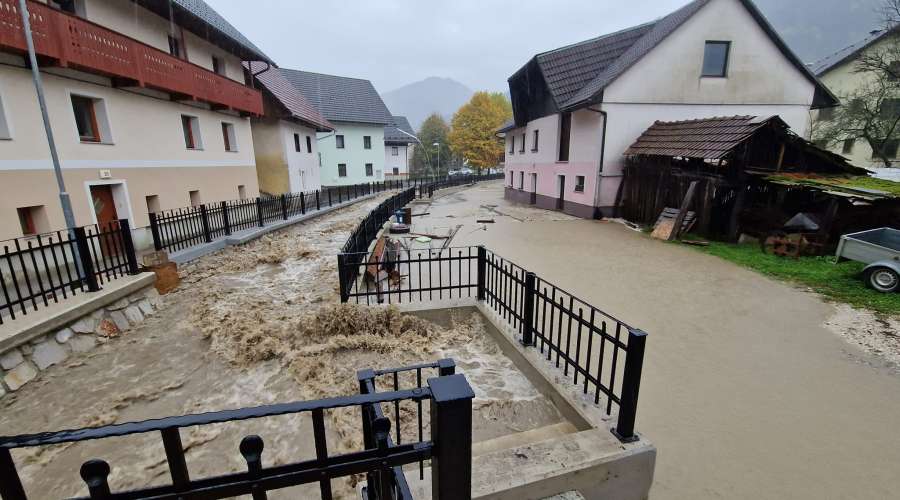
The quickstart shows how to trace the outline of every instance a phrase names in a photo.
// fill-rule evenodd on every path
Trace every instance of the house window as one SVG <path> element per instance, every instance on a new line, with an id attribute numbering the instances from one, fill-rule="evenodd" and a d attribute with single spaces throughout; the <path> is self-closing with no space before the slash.
<path id="1" fill-rule="evenodd" d="M 169 53 L 173 56 L 178 58 L 182 58 L 182 41 L 177 37 L 169 34 L 168 39 Z"/>
<path id="2" fill-rule="evenodd" d="M 842 148 L 842 154 L 849 155 L 847 154 L 852 154 L 854 147 L 855 143 L 855 139 L 850 138 L 852 139 L 848 139 L 844 140 Z"/>
<path id="3" fill-rule="evenodd" d="M 233 123 L 222 122 L 222 129 L 225 151 L 232 152 L 237 152 L 237 147 Z"/>
<path id="4" fill-rule="evenodd" d="M 340 149 L 344 149 L 344 136 L 342 135 L 337 135 L 335 136 L 336 144 L 336 148 Z"/>
<path id="5" fill-rule="evenodd" d="M 520 190 L 524 189 L 524 172 L 519 172 L 519 176 L 518 189 L 520 189 Z"/>
<path id="6" fill-rule="evenodd" d="M 182 127 L 186 149 L 201 149 L 202 145 L 199 130 L 199 121 L 197 117 L 186 115 L 181 115 Z"/>
<path id="7" fill-rule="evenodd" d="M 391 152 L 392 156 L 399 156 L 399 149 L 396 145 L 391 148 Z"/>
<path id="8" fill-rule="evenodd" d="M 307 135 L 306 138 L 306 143 L 307 153 L 312 153 L 311 138 L 311 137 Z"/>
<path id="9" fill-rule="evenodd" d="M 365 136 L 363 137 L 364 145 L 364 149 L 371 149 L 371 136 Z"/>
<path id="10" fill-rule="evenodd" d="M 521 136 L 521 143 L 519 151 L 520 153 L 524 153 L 525 151 L 525 136 L 524 132 Z"/>
<path id="11" fill-rule="evenodd" d="M 338 164 L 338 176 L 341 177 L 347 177 L 347 171 L 346 164 Z"/>
<path id="12" fill-rule="evenodd" d="M 212 55 L 212 62 L 213 72 L 219 75 L 223 76 L 226 74 L 225 69 L 225 63 L 223 59 Z"/>
<path id="13" fill-rule="evenodd" d="M 513 187 L 514 181 L 514 173 L 512 172 L 510 172 L 509 179 L 509 187 Z"/>
<path id="14" fill-rule="evenodd" d="M 301 148 L 300 135 L 294 132 L 293 136 L 295 148 L 296 153 L 297 152 L 301 152 Z"/>
<path id="15" fill-rule="evenodd" d="M 156 213 L 160 211 L 159 195 L 146 195 L 145 198 L 146 205 L 148 213 Z"/>
<path id="16" fill-rule="evenodd" d="M 80 140 L 83 142 L 101 142 L 103 139 L 103 134 L 101 130 L 107 124 L 105 114 L 105 110 L 102 106 L 102 100 L 78 95 L 72 95 L 71 99 L 76 125 Z"/>
<path id="17" fill-rule="evenodd" d="M 0 97 L 0 139 L 11 139 L 12 137 L 10 128 L 7 120 L 2 97 Z"/>
<path id="18" fill-rule="evenodd" d="M 21 207 L 17 208 L 17 213 L 19 220 L 21 229 L 23 236 L 29 236 L 38 234 L 49 230 L 45 208 L 43 205 L 35 206 Z"/>
<path id="19" fill-rule="evenodd" d="M 727 68 L 731 42 L 727 41 L 707 41 L 705 45 L 702 73 L 702 77 L 725 77 L 727 74 Z"/>
<path id="20" fill-rule="evenodd" d="M 201 205 L 202 203 L 199 190 L 189 190 L 190 205 L 195 207 Z"/>
<path id="21" fill-rule="evenodd" d="M 242 200 L 246 200 L 247 198 L 246 189 L 245 185 L 238 185 L 238 191 L 239 199 Z"/>
<path id="22" fill-rule="evenodd" d="M 533 141 L 532 152 L 538 152 L 539 136 L 539 130 L 534 130 L 533 133 Z"/>
<path id="23" fill-rule="evenodd" d="M 900 140 L 892 139 L 882 142 L 884 143 L 875 143 L 876 148 L 873 152 L 872 158 L 875 159 L 879 158 L 879 150 L 885 158 L 892 159 L 896 159 L 898 152 L 898 146 L 900 146 Z"/>
<path id="24" fill-rule="evenodd" d="M 399 175 L 399 168 L 397 167 L 393 167 L 392 171 L 393 175 Z"/>
<path id="25" fill-rule="evenodd" d="M 562 113 L 560 117 L 560 133 L 559 144 L 558 161 L 563 162 L 567 162 L 569 159 L 570 139 L 571 129 L 571 113 Z"/>
<path id="26" fill-rule="evenodd" d="M 58 0 L 49 2 L 51 5 L 56 7 L 61 10 L 80 17 L 86 17 L 84 4 L 84 0 Z"/>
<path id="27" fill-rule="evenodd" d="M 368 163 L 366 164 L 365 165 L 365 175 L 368 176 L 373 176 L 373 164 L 369 163 Z"/>
<path id="28" fill-rule="evenodd" d="M 577 192 L 584 192 L 585 176 L 576 176 L 576 179 L 574 191 Z"/>
<path id="29" fill-rule="evenodd" d="M 509 152 L 510 155 L 514 155 L 515 145 L 515 137 L 514 135 L 510 135 Z"/>

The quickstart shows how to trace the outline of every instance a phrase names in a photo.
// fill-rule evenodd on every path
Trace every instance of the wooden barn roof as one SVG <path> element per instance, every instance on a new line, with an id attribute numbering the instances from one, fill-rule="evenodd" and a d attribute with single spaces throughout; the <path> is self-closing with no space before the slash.
<path id="1" fill-rule="evenodd" d="M 788 127 L 778 116 L 764 118 L 752 116 L 734 116 L 732 117 L 718 117 L 685 121 L 667 122 L 657 121 L 640 136 L 625 152 L 626 156 L 640 155 L 694 158 L 710 160 L 717 160 L 725 158 L 753 135 L 758 130 L 773 122 L 779 126 Z"/>

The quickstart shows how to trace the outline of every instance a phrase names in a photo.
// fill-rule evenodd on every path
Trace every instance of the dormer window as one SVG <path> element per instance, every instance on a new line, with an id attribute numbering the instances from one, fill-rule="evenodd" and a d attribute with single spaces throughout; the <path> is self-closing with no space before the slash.
<path id="1" fill-rule="evenodd" d="M 703 77 L 726 77 L 727 73 L 730 48 L 731 41 L 707 41 L 705 47 L 702 74 Z"/>

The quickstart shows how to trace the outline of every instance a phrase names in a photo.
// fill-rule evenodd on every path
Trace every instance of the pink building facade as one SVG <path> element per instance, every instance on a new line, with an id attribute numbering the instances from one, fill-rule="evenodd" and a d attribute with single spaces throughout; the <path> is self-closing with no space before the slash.
<path id="1" fill-rule="evenodd" d="M 497 132 L 505 141 L 506 199 L 587 218 L 612 217 L 621 203 L 625 150 L 655 121 L 673 121 L 725 116 L 780 116 L 799 136 L 809 135 L 810 110 L 838 105 L 838 101 L 782 41 L 751 0 L 695 0 L 661 19 L 536 55 L 508 79 L 514 118 Z"/>

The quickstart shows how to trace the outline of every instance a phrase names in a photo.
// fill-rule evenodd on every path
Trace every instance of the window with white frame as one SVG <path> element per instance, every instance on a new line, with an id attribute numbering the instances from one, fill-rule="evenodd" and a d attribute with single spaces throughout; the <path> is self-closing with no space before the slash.
<path id="1" fill-rule="evenodd" d="M 392 146 L 391 150 L 392 156 L 399 156 L 399 148 L 396 146 Z"/>
<path id="2" fill-rule="evenodd" d="M 312 146 L 311 137 L 307 135 L 306 137 L 306 141 L 307 153 L 312 153 Z"/>
<path id="3" fill-rule="evenodd" d="M 524 173 L 522 170 L 520 173 L 519 171 L 519 176 L 518 189 L 522 190 L 523 188 L 524 190 Z"/>
<path id="4" fill-rule="evenodd" d="M 584 192 L 585 186 L 585 176 L 579 176 L 581 175 L 577 176 L 576 175 L 576 179 L 574 191 L 577 192 Z"/>
<path id="5" fill-rule="evenodd" d="M 514 135 L 510 135 L 509 149 L 509 153 L 510 155 L 514 155 L 515 151 L 515 137 Z"/>
<path id="6" fill-rule="evenodd" d="M 202 149 L 202 142 L 199 127 L 199 119 L 195 116 L 185 115 L 181 115 L 181 121 L 185 145 L 187 149 Z"/>
<path id="7" fill-rule="evenodd" d="M 539 138 L 539 129 L 538 131 L 537 129 L 533 131 L 533 141 L 532 152 L 538 152 Z"/>
<path id="8" fill-rule="evenodd" d="M 343 164 L 338 164 L 338 176 L 341 177 L 347 177 L 347 169 L 346 164 L 341 163 Z"/>
<path id="9" fill-rule="evenodd" d="M 300 135 L 296 133 L 293 134 L 295 150 L 297 152 L 301 152 L 301 148 Z"/>
<path id="10" fill-rule="evenodd" d="M 369 163 L 365 163 L 365 175 L 368 176 L 372 176 L 374 175 L 373 168 L 373 164 Z"/>
<path id="11" fill-rule="evenodd" d="M 12 137 L 11 130 L 5 110 L 2 95 L 0 95 L 0 139 L 11 139 Z"/>
<path id="12" fill-rule="evenodd" d="M 104 99 L 76 94 L 70 94 L 71 102 L 75 120 L 76 127 L 80 141 L 86 143 L 111 143 L 111 133 Z"/>
<path id="13" fill-rule="evenodd" d="M 236 140 L 234 125 L 231 123 L 225 122 L 221 122 L 222 129 L 223 139 L 225 151 L 231 152 L 235 152 L 238 150 Z"/>
<path id="14" fill-rule="evenodd" d="M 364 145 L 364 149 L 371 149 L 371 136 L 364 136 L 363 139 Z"/>
<path id="15" fill-rule="evenodd" d="M 336 148 L 339 149 L 344 149 L 345 145 L 344 140 L 344 135 L 336 135 L 335 138 L 336 144 Z"/>

